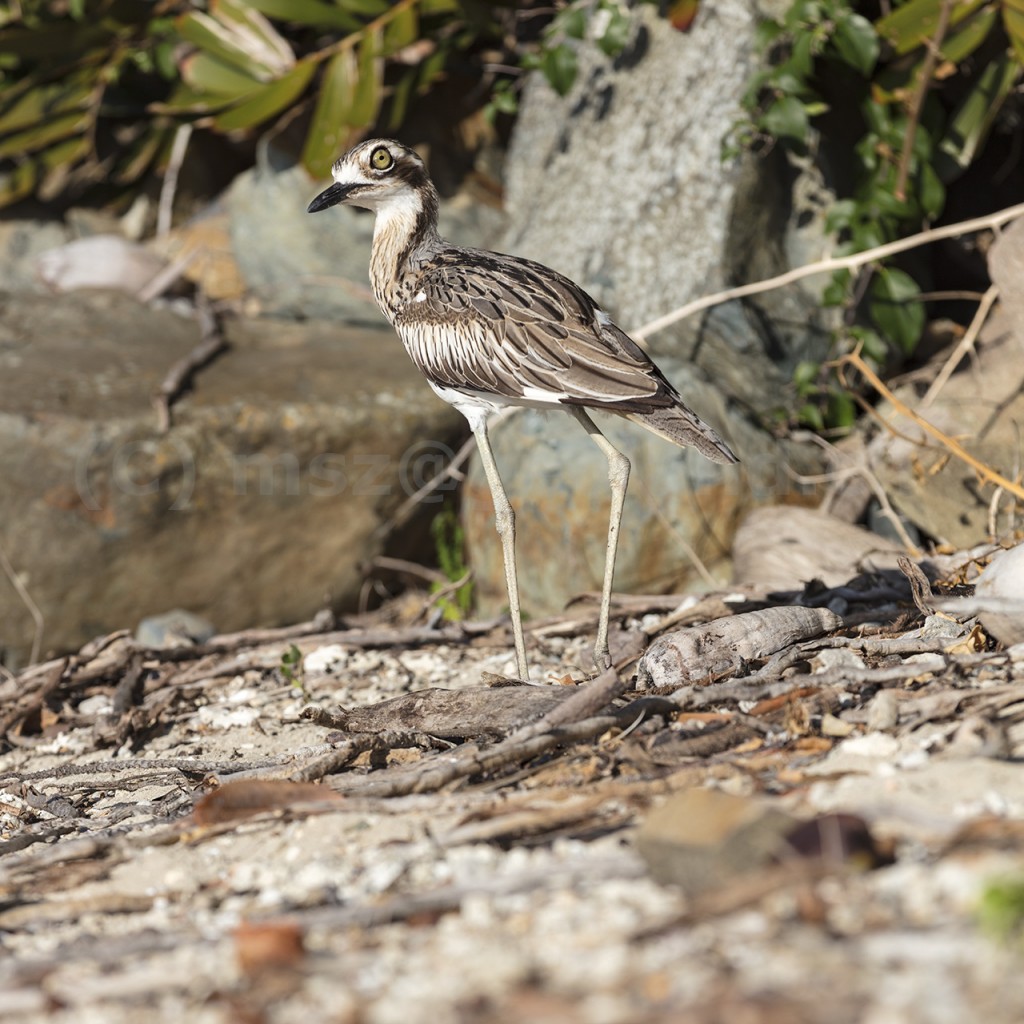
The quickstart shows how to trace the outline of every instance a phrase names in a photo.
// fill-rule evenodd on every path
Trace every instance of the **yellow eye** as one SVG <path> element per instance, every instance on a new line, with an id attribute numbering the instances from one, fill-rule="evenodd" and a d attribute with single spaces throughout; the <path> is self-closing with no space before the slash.
<path id="1" fill-rule="evenodd" d="M 370 161 L 373 168 L 382 171 L 386 171 L 392 167 L 394 160 L 390 152 L 386 147 L 380 146 L 373 150 L 371 154 Z"/>

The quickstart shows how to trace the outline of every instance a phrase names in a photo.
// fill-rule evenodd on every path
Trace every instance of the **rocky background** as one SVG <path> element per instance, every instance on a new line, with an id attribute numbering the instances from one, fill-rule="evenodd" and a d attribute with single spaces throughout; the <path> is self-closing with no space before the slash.
<path id="1" fill-rule="evenodd" d="M 514 666 L 489 496 L 459 416 L 432 396 L 375 310 L 365 282 L 372 221 L 349 211 L 307 218 L 304 206 L 320 187 L 269 145 L 214 203 L 158 239 L 139 238 L 136 212 L 116 221 L 92 211 L 0 222 L 0 788 L 0 1020 L 511 1021 L 1018 1022 L 1021 1018 L 1024 617 L 1020 422 L 1024 416 L 1024 223 L 947 242 L 933 261 L 987 295 L 986 319 L 933 322 L 915 364 L 873 389 L 856 429 L 836 443 L 778 426 L 798 362 L 827 356 L 834 315 L 820 307 L 821 278 L 718 306 L 658 331 L 644 325 L 693 298 L 827 256 L 828 175 L 812 162 L 720 157 L 719 142 L 754 63 L 754 2 L 723 0 L 680 33 L 647 10 L 620 58 L 585 51 L 577 86 L 564 98 L 532 79 L 507 150 L 486 144 L 475 171 L 445 191 L 442 228 L 456 241 L 523 252 L 575 276 L 646 343 L 689 401 L 725 435 L 743 462 L 720 468 L 616 421 L 607 429 L 634 462 L 613 610 L 612 670 L 595 678 L 590 660 L 608 507 L 604 458 L 571 421 L 520 411 L 494 428 L 495 452 L 517 509 L 528 650 L 539 686 L 508 685 Z M 474 609 L 453 615 L 470 579 Z"/>
<path id="2" fill-rule="evenodd" d="M 95 635 L 181 608 L 220 630 L 298 622 L 324 606 L 349 611 L 416 579 L 377 568 L 381 557 L 433 564 L 438 554 L 428 527 L 446 501 L 459 500 L 476 609 L 499 612 L 506 599 L 489 493 L 475 459 L 414 506 L 407 500 L 451 461 L 466 437 L 465 424 L 420 382 L 373 304 L 365 282 L 372 218 L 349 211 L 315 219 L 303 211 L 318 185 L 271 146 L 213 204 L 157 240 L 132 241 L 138 210 L 116 222 L 89 210 L 72 210 L 62 222 L 10 219 L 0 224 L 3 312 L 0 342 L 0 519 L 8 569 L 0 578 L 0 646 L 10 667 L 33 653 L 70 651 Z M 720 133 L 739 113 L 739 99 L 756 62 L 756 7 L 746 0 L 728 0 L 679 33 L 651 10 L 642 11 L 627 50 L 615 61 L 585 47 L 575 88 L 560 98 L 540 75 L 529 83 L 500 171 L 505 199 L 494 203 L 494 176 L 478 171 L 444 202 L 442 229 L 460 243 L 508 249 L 549 263 L 581 281 L 627 328 L 635 330 L 688 300 L 738 282 L 760 279 L 829 254 L 834 244 L 822 227 L 830 196 L 820 169 L 781 158 L 721 157 Z M 793 370 L 800 361 L 825 359 L 837 313 L 821 309 L 819 277 L 653 330 L 647 344 L 690 403 L 726 436 L 742 464 L 722 468 L 614 419 L 605 426 L 634 464 L 616 581 L 624 592 L 655 592 L 730 580 L 733 538 L 748 512 L 766 504 L 815 505 L 824 491 L 806 480 L 829 466 L 820 446 L 770 428 L 777 409 L 791 402 Z M 568 418 L 525 411 L 494 428 L 495 451 L 518 510 L 524 608 L 529 616 L 550 614 L 600 584 L 608 499 L 602 455 Z M 977 347 L 972 370 L 949 381 L 930 410 L 949 436 L 975 435 L 979 459 L 1012 473 L 1017 455 L 1015 399 L 1020 367 L 1011 295 L 1020 263 L 1010 232 L 989 261 L 1003 298 Z M 924 476 L 907 471 L 917 454 L 865 416 L 861 429 L 830 456 L 865 466 L 916 536 L 967 547 L 985 537 L 991 497 L 970 485 L 956 460 Z M 166 378 L 205 341 L 186 289 L 193 287 L 217 309 L 220 341 L 164 421 L 152 403 Z M 844 520 L 886 522 L 865 476 L 852 471 L 828 500 Z M 481 156 L 481 168 L 496 166 L 494 147 Z"/>

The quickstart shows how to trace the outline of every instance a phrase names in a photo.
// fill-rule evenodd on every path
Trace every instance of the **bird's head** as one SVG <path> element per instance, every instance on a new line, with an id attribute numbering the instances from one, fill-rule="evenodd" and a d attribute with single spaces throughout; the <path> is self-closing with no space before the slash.
<path id="1" fill-rule="evenodd" d="M 415 152 L 392 140 L 373 139 L 355 146 L 335 162 L 332 168 L 334 183 L 311 201 L 307 212 L 314 213 L 339 204 L 351 205 L 381 213 L 420 210 L 436 195 L 423 161 Z"/>

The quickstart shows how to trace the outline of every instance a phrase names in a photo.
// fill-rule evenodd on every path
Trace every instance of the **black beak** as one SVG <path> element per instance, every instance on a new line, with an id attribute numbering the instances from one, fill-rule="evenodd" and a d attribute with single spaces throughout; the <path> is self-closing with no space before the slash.
<path id="1" fill-rule="evenodd" d="M 327 209 L 344 201 L 346 197 L 358 188 L 358 185 L 334 183 L 312 200 L 307 209 L 307 213 L 315 213 Z"/>

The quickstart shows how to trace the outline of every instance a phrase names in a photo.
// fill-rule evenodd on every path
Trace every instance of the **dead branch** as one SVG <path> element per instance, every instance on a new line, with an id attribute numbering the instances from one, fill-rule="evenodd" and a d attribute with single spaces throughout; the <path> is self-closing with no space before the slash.
<path id="1" fill-rule="evenodd" d="M 728 301 L 766 292 L 818 274 L 830 274 L 840 270 L 854 270 L 866 264 L 940 240 L 998 227 L 1024 214 L 1024 202 L 985 216 L 935 228 L 857 253 L 841 257 L 831 257 L 793 269 L 769 279 L 732 288 L 693 300 L 668 313 L 629 332 L 638 341 L 693 314 Z"/>
<path id="2" fill-rule="evenodd" d="M 891 404 L 897 413 L 906 417 L 935 439 L 953 455 L 972 468 L 981 478 L 1004 488 L 1019 500 L 1024 501 L 1024 486 L 1009 480 L 970 454 L 957 442 L 912 410 L 894 395 L 870 368 L 857 352 L 842 356 L 836 363 L 841 368 L 846 365 L 851 365 L 861 373 L 878 393 Z M 896 433 L 894 429 L 876 413 L 876 417 L 888 431 Z"/>
<path id="3" fill-rule="evenodd" d="M 931 405 L 965 356 L 972 352 L 977 338 L 998 296 L 998 289 L 996 285 L 991 285 L 981 298 L 974 316 L 963 336 L 932 382 L 919 404 L 920 409 L 926 409 Z"/>

